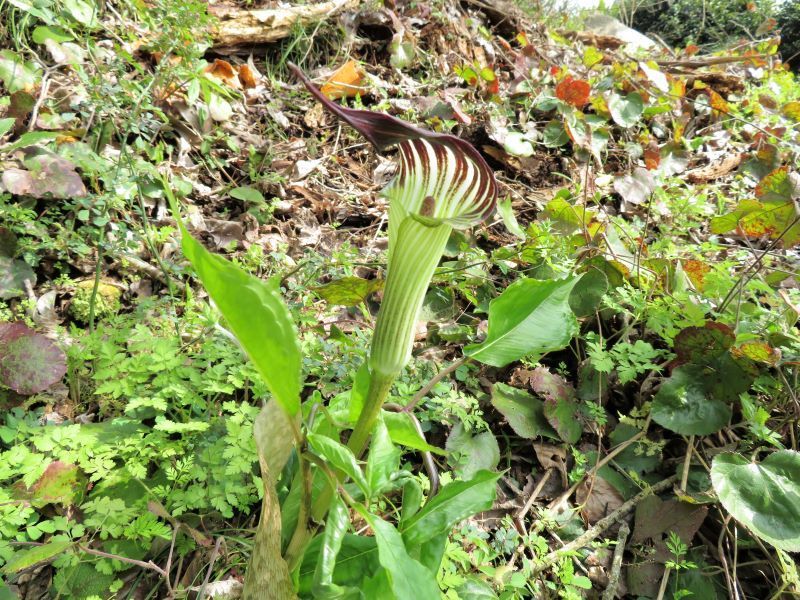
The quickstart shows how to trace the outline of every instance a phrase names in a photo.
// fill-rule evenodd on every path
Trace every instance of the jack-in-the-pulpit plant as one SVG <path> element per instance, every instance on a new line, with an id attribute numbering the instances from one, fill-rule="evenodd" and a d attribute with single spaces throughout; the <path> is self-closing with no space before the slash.
<path id="1" fill-rule="evenodd" d="M 366 363 L 371 383 L 347 447 L 340 442 L 342 424 L 330 419 L 321 427 L 328 414 L 303 405 L 302 355 L 291 313 L 280 296 L 279 281 L 264 282 L 221 257 L 208 252 L 181 226 L 183 251 L 231 330 L 251 359 L 272 394 L 256 421 L 255 434 L 264 493 L 260 519 L 244 585 L 243 599 L 282 600 L 295 597 L 386 598 L 437 600 L 440 596 L 436 576 L 450 529 L 464 518 L 493 506 L 497 474 L 481 470 L 468 481 L 453 481 L 422 504 L 423 493 L 417 483 L 405 508 L 406 488 L 400 466 L 400 450 L 394 446 L 387 422 L 378 418 L 391 386 L 410 358 L 415 324 L 426 292 L 452 230 L 477 224 L 493 212 L 498 191 L 492 171 L 474 147 L 457 137 L 426 131 L 385 114 L 339 107 L 322 94 L 294 64 L 291 68 L 327 109 L 359 131 L 380 150 L 396 144 L 399 148 L 399 171 L 383 193 L 389 200 L 389 249 L 385 291 Z M 375 502 L 386 489 L 397 489 L 403 487 L 404 508 L 392 516 L 397 526 L 371 511 L 378 506 L 396 506 L 396 500 Z M 348 544 L 364 557 L 355 567 L 351 561 L 337 572 L 337 556 Z M 350 534 L 350 515 L 358 513 L 370 524 L 373 536 Z M 165 192 L 177 217 L 180 209 L 165 180 Z M 364 468 L 358 459 L 370 442 L 371 449 Z M 276 494 L 276 482 L 288 493 Z"/>
<path id="2" fill-rule="evenodd" d="M 389 200 L 389 226 L 388 265 L 383 299 L 377 319 L 368 361 L 371 373 L 370 387 L 361 415 L 348 444 L 357 456 L 361 454 L 390 387 L 410 359 L 416 322 L 424 297 L 453 228 L 465 228 L 481 222 L 495 210 L 497 187 L 493 172 L 475 148 L 467 142 L 454 136 L 427 131 L 381 113 L 343 108 L 330 100 L 312 84 L 299 68 L 289 65 L 313 95 L 331 112 L 355 128 L 380 150 L 393 145 L 399 145 L 399 171 L 382 194 Z"/>

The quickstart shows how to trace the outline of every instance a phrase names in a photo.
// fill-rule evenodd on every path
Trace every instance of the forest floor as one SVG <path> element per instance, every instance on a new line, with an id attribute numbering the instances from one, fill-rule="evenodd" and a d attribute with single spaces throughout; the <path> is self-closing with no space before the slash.
<path id="1" fill-rule="evenodd" d="M 574 20 L 482 0 L 366 3 L 331 2 L 324 15 L 282 29 L 275 23 L 313 5 L 295 7 L 260 29 L 279 32 L 259 43 L 231 34 L 231 15 L 261 7 L 164 0 L 107 4 L 99 12 L 89 0 L 31 3 L 15 0 L 0 4 L 0 256 L 0 598 L 238 598 L 251 550 L 263 491 L 252 427 L 268 387 L 245 357 L 181 251 L 180 232 L 166 196 L 177 196 L 187 228 L 204 246 L 259 278 L 277 281 L 298 329 L 302 354 L 304 427 L 347 412 L 380 304 L 386 265 L 388 202 L 380 193 L 396 172 L 395 151 L 379 152 L 312 97 L 287 67 L 296 62 L 335 102 L 385 113 L 469 141 L 487 161 L 499 184 L 498 209 L 486 222 L 451 235 L 419 316 L 412 360 L 392 389 L 390 402 L 413 413 L 425 439 L 403 443 L 399 469 L 430 499 L 437 488 L 488 471 L 498 473 L 491 507 L 451 528 L 434 575 L 444 598 L 790 598 L 800 594 L 796 552 L 800 550 L 800 381 L 800 255 L 800 82 L 781 64 L 777 36 L 769 28 L 724 50 L 633 46 Z M 513 360 L 471 358 L 470 351 L 510 318 L 531 347 Z M 389 522 L 399 522 L 399 494 L 408 487 L 383 492 L 370 509 Z M 513 281 L 535 281 L 537 297 L 509 310 Z M 303 563 L 294 576 L 301 597 L 312 597 L 314 566 Z M 356 577 L 339 562 L 332 582 L 359 587 Z M 371 527 L 352 510 L 352 533 L 371 537 Z"/>

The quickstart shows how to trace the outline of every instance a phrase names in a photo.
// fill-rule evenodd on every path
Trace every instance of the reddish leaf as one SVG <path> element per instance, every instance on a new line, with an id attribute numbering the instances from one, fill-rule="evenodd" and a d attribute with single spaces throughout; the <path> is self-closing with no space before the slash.
<path id="1" fill-rule="evenodd" d="M 18 488 L 17 492 L 19 496 L 27 500 L 33 505 L 39 507 L 49 504 L 60 504 L 64 506 L 69 506 L 79 503 L 82 499 L 86 486 L 86 479 L 77 465 L 58 461 L 54 461 L 49 464 L 44 472 L 31 488 Z"/>
<path id="2" fill-rule="evenodd" d="M 721 356 L 729 350 L 735 341 L 735 334 L 729 326 L 713 321 L 707 321 L 703 327 L 689 327 L 682 330 L 674 339 L 674 348 L 678 361 L 685 363 L 706 364 L 712 360 Z"/>
<path id="3" fill-rule="evenodd" d="M 643 154 L 645 165 L 648 170 L 653 170 L 657 169 L 661 161 L 661 157 L 660 150 L 656 143 L 650 143 L 645 148 Z"/>
<path id="4" fill-rule="evenodd" d="M 29 395 L 43 391 L 61 379 L 66 371 L 66 356 L 52 341 L 21 323 L 1 323 L 0 328 L 0 383 L 21 394 Z"/>
<path id="5" fill-rule="evenodd" d="M 586 81 L 582 80 L 577 80 L 569 75 L 557 85 L 555 91 L 557 98 L 577 108 L 581 108 L 588 103 L 591 90 L 590 84 Z"/>

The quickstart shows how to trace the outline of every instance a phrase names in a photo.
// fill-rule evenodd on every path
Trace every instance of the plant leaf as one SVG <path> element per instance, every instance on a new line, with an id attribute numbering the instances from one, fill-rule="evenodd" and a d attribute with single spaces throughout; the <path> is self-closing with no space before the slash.
<path id="1" fill-rule="evenodd" d="M 489 308 L 488 338 L 482 343 L 464 347 L 464 354 L 486 364 L 502 367 L 527 355 L 542 354 L 565 347 L 577 331 L 577 321 L 569 306 L 569 296 L 572 289 L 581 277 L 577 276 L 559 280 L 542 281 L 533 279 L 520 279 L 511 284 L 500 296 L 491 301 Z"/>
<path id="2" fill-rule="evenodd" d="M 677 367 L 670 378 L 664 382 L 653 400 L 651 411 L 653 421 L 672 431 L 684 435 L 706 435 L 716 432 L 726 425 L 731 416 L 731 409 L 729 405 L 718 399 L 710 397 L 706 392 L 702 369 L 692 366 Z"/>
<path id="3" fill-rule="evenodd" d="M 279 296 L 274 286 L 251 275 L 222 257 L 209 252 L 187 232 L 181 223 L 183 252 L 194 267 L 199 278 L 227 322 L 231 330 L 242 345 L 283 410 L 291 416 L 297 415 L 300 405 L 301 373 L 301 354 L 295 326 L 288 309 Z M 178 219 L 177 207 L 173 203 L 172 209 Z"/>
<path id="4" fill-rule="evenodd" d="M 66 551 L 73 543 L 69 541 L 51 541 L 43 545 L 34 547 L 27 550 L 15 553 L 7 563 L 2 568 L 3 573 L 15 573 L 41 562 L 46 561 Z"/>
<path id="5" fill-rule="evenodd" d="M 347 474 L 359 487 L 366 496 L 369 496 L 369 486 L 353 453 L 348 447 L 333 439 L 319 434 L 309 433 L 307 437 L 309 444 L 318 454 L 324 458 L 336 468 Z"/>
<path id="6" fill-rule="evenodd" d="M 373 529 L 378 548 L 378 553 L 380 564 L 388 572 L 393 592 L 397 598 L 405 598 L 417 600 L 439 600 L 441 595 L 434 575 L 420 563 L 409 556 L 402 536 L 392 525 L 380 518 L 367 512 L 364 507 L 356 507 Z"/>
<path id="7" fill-rule="evenodd" d="M 6 256 L 0 256 L 0 300 L 5 300 L 22 296 L 25 294 L 25 282 L 28 281 L 33 287 L 36 283 L 36 275 L 32 268 L 25 261 Z"/>
<path id="8" fill-rule="evenodd" d="M 404 412 L 398 413 L 386 411 L 382 411 L 382 418 L 387 427 L 391 439 L 394 443 L 414 449 L 426 452 L 436 453 L 442 455 L 447 454 L 443 450 L 427 443 L 422 435 L 416 428 L 411 416 Z"/>
<path id="9" fill-rule="evenodd" d="M 0 323 L 0 383 L 9 387 L 18 393 L 28 395 L 41 392 L 60 380 L 66 372 L 66 358 L 62 350 L 46 337 L 37 333 L 22 323 Z"/>
<path id="10" fill-rule="evenodd" d="M 314 597 L 333 597 L 337 594 L 341 594 L 341 589 L 332 582 L 335 569 L 337 556 L 339 552 L 350 521 L 347 509 L 343 501 L 339 497 L 334 497 L 327 515 L 320 554 L 317 560 L 313 583 Z"/>
<path id="11" fill-rule="evenodd" d="M 366 469 L 366 476 L 371 496 L 377 495 L 390 481 L 392 474 L 399 469 L 401 454 L 400 450 L 394 445 L 384 422 L 379 419 L 372 434 Z"/>
<path id="12" fill-rule="evenodd" d="M 492 431 L 484 431 L 474 435 L 464 428 L 463 424 L 459 422 L 453 427 L 447 440 L 446 446 L 451 464 L 453 464 L 456 475 L 464 479 L 468 479 L 474 476 L 479 470 L 491 470 L 495 469 L 500 459 L 500 453 L 498 443 Z"/>
<path id="13" fill-rule="evenodd" d="M 609 110 L 614 121 L 619 125 L 625 128 L 629 128 L 638 122 L 644 110 L 644 104 L 641 95 L 636 92 L 632 92 L 624 96 L 613 91 L 609 97 L 607 102 Z"/>
<path id="14" fill-rule="evenodd" d="M 516 434 L 527 439 L 534 439 L 540 436 L 555 437 L 554 432 L 544 415 L 544 406 L 542 401 L 523 390 L 498 382 L 492 388 L 491 403 L 506 419 Z"/>
<path id="15" fill-rule="evenodd" d="M 481 511 L 490 509 L 494 502 L 496 491 L 496 483 L 501 474 L 488 471 L 479 471 L 470 481 L 458 481 L 445 485 L 437 495 L 428 501 L 422 509 L 404 523 L 402 534 L 408 548 L 414 548 L 437 536 L 450 531 L 453 526 L 464 519 Z"/>
<path id="16" fill-rule="evenodd" d="M 761 462 L 752 462 L 739 454 L 727 453 L 716 456 L 712 462 L 711 476 L 713 487 L 725 509 L 754 533 L 777 548 L 791 552 L 800 551 L 800 453 L 789 450 L 782 450 L 770 454 Z"/>

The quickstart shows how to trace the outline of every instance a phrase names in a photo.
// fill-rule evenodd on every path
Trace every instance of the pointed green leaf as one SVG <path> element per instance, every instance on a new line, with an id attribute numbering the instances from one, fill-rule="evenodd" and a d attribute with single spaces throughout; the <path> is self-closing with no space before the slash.
<path id="1" fill-rule="evenodd" d="M 315 452 L 324 458 L 336 468 L 347 474 L 359 487 L 367 497 L 369 494 L 369 486 L 364 476 L 353 452 L 347 447 L 333 439 L 319 434 L 309 433 L 307 437 L 309 444 Z"/>
<path id="2" fill-rule="evenodd" d="M 565 347 L 577 332 L 577 321 L 569 306 L 570 292 L 580 278 L 578 276 L 560 280 L 543 281 L 532 279 L 521 279 L 514 282 L 498 297 L 490 303 L 487 339 L 482 343 L 465 346 L 464 354 L 486 364 L 501 367 L 528 355 L 535 354 L 539 355 Z"/>
<path id="3" fill-rule="evenodd" d="M 391 524 L 376 516 L 369 513 L 362 507 L 358 510 L 373 529 L 378 547 L 379 562 L 389 574 L 393 592 L 398 599 L 428 600 L 440 600 L 441 594 L 433 574 L 421 564 L 409 556 L 402 536 Z"/>
<path id="4" fill-rule="evenodd" d="M 234 334 L 251 359 L 276 400 L 287 413 L 293 416 L 298 412 L 300 405 L 301 373 L 301 355 L 296 329 L 290 313 L 274 286 L 251 275 L 222 257 L 210 253 L 184 229 L 182 237 L 182 247 L 185 255 L 192 264 L 198 276 Z"/>
<path id="5" fill-rule="evenodd" d="M 417 513 L 404 524 L 403 537 L 409 549 L 418 546 L 438 535 L 451 530 L 453 526 L 468 517 L 492 507 L 496 493 L 496 483 L 501 474 L 488 471 L 480 471 L 470 481 L 457 481 L 447 485 Z"/>

